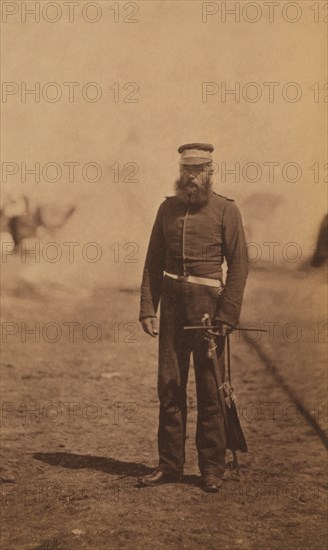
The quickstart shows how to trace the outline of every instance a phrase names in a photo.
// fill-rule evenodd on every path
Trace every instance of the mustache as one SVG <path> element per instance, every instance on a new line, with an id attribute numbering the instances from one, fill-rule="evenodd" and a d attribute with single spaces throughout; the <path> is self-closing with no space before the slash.
<path id="1" fill-rule="evenodd" d="M 182 187 L 193 187 L 198 188 L 198 184 L 191 180 L 186 181 L 178 180 L 179 184 Z"/>

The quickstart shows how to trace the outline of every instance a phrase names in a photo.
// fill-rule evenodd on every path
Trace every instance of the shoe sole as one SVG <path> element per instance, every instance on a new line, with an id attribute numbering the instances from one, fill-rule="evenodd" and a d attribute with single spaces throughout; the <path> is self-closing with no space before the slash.
<path id="1" fill-rule="evenodd" d="M 203 490 L 208 493 L 218 493 L 219 491 L 219 487 L 210 487 L 212 488 L 207 487 L 203 487 Z"/>
<path id="2" fill-rule="evenodd" d="M 140 484 L 146 486 L 155 487 L 164 484 L 171 483 L 175 483 L 183 480 L 181 479 L 183 478 L 177 478 L 167 479 L 162 481 L 156 482 L 151 482 L 142 478 L 138 478 L 137 481 Z"/>
<path id="3" fill-rule="evenodd" d="M 211 483 L 208 487 L 205 482 L 204 484 L 203 482 L 203 487 L 202 487 L 205 492 L 212 493 L 218 493 L 220 489 L 222 486 L 222 481 L 218 481 L 217 483 L 213 484 Z"/>

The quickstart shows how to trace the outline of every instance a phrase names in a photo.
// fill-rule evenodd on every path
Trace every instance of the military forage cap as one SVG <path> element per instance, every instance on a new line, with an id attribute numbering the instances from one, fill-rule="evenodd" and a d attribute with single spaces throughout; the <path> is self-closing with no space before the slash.
<path id="1" fill-rule="evenodd" d="M 213 145 L 204 143 L 192 143 L 190 144 L 186 144 L 179 147 L 178 151 L 181 155 L 180 164 L 184 165 L 193 165 L 204 164 L 212 162 L 212 158 L 211 154 L 214 149 Z"/>

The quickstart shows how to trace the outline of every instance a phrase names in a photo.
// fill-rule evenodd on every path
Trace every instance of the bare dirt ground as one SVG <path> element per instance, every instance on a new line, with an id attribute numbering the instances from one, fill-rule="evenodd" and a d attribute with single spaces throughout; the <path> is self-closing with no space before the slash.
<path id="1" fill-rule="evenodd" d="M 251 272 L 244 305 L 244 324 L 251 321 L 264 328 L 279 322 L 272 334 L 251 334 L 252 338 L 232 336 L 232 367 L 240 417 L 249 447 L 249 453 L 240 455 L 241 473 L 239 479 L 228 467 L 221 493 L 207 496 L 200 488 L 195 445 L 196 407 L 193 368 L 190 372 L 187 459 L 184 482 L 152 488 L 138 488 L 135 478 L 157 466 L 156 438 L 158 411 L 156 384 L 157 343 L 142 333 L 137 324 L 139 293 L 100 288 L 90 296 L 80 296 L 61 287 L 35 290 L 21 284 L 17 290 L 14 274 L 4 283 L 2 353 L 2 465 L 1 473 L 2 533 L 1 550 L 98 550 L 202 548 L 236 550 L 325 549 L 327 544 L 325 519 L 326 455 L 322 442 L 298 411 L 290 397 L 270 374 L 250 340 L 258 339 L 256 343 L 315 418 L 322 431 L 327 427 L 325 407 L 326 293 L 323 272 L 274 273 L 269 279 L 266 271 Z M 37 335 L 27 334 L 24 342 L 24 322 L 30 330 L 38 322 Z"/>

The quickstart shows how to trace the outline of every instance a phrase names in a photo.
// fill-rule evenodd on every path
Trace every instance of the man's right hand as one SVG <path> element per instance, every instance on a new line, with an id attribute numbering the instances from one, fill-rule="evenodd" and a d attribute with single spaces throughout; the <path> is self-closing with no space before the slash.
<path id="1" fill-rule="evenodd" d="M 148 334 L 153 337 L 156 338 L 158 334 L 158 325 L 157 318 L 155 317 L 146 317 L 141 320 L 142 327 L 145 333 Z"/>

